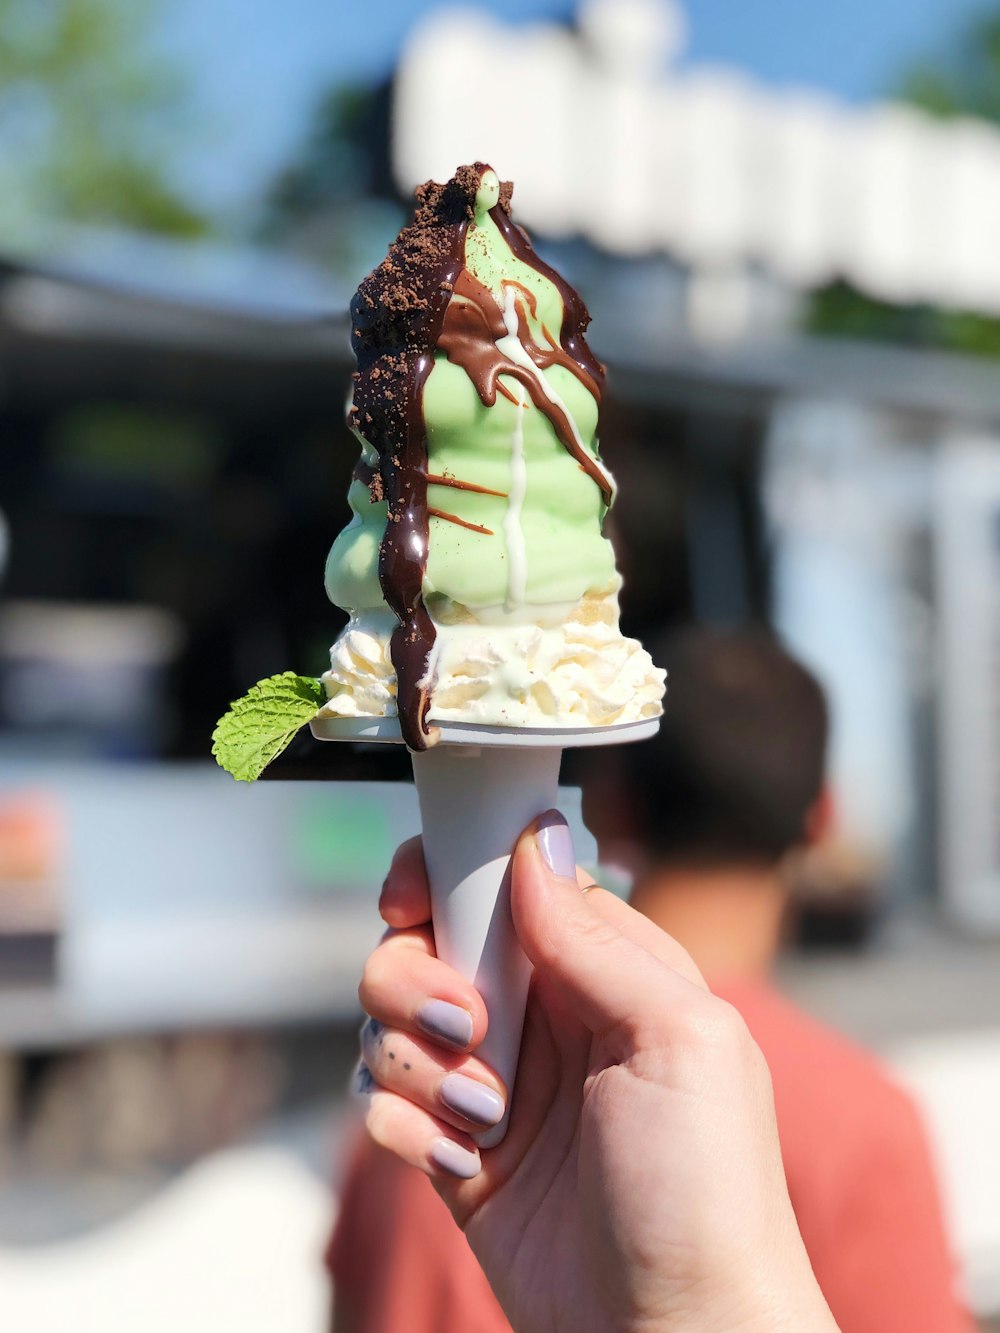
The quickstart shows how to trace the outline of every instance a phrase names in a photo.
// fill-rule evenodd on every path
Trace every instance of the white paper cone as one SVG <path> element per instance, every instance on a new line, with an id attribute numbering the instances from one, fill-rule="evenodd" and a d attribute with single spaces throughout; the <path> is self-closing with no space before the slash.
<path id="1" fill-rule="evenodd" d="M 431 888 L 433 921 L 438 955 L 480 990 L 489 1014 L 488 1035 L 476 1053 L 500 1075 L 512 1096 L 531 968 L 517 940 L 510 914 L 509 860 L 519 834 L 534 817 L 556 805 L 561 748 L 552 745 L 509 748 L 443 745 L 411 755 L 422 820 L 424 851 Z M 507 1115 L 499 1125 L 475 1136 L 482 1147 L 494 1147 L 506 1135 Z"/>

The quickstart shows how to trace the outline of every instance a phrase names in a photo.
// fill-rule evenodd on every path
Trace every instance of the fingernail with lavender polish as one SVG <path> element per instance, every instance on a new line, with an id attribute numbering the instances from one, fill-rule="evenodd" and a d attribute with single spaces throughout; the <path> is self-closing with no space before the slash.
<path id="1" fill-rule="evenodd" d="M 485 1127 L 496 1125 L 503 1117 L 505 1107 L 503 1098 L 492 1089 L 474 1079 L 458 1073 L 451 1073 L 441 1082 L 440 1095 L 444 1105 L 473 1123 Z"/>
<path id="2" fill-rule="evenodd" d="M 574 850 L 570 830 L 566 820 L 558 811 L 552 810 L 541 817 L 536 834 L 536 841 L 543 858 L 551 871 L 557 876 L 574 879 L 576 874 Z"/>
<path id="3" fill-rule="evenodd" d="M 470 1179 L 476 1176 L 481 1168 L 481 1161 L 478 1153 L 467 1150 L 451 1140 L 442 1137 L 434 1140 L 431 1146 L 430 1155 L 431 1160 L 436 1166 L 452 1175 L 464 1179 Z"/>
<path id="4" fill-rule="evenodd" d="M 440 1000 L 426 1001 L 416 1014 L 416 1022 L 423 1032 L 433 1038 L 460 1050 L 468 1047 L 472 1040 L 473 1032 L 473 1020 L 471 1014 L 459 1006 Z"/>

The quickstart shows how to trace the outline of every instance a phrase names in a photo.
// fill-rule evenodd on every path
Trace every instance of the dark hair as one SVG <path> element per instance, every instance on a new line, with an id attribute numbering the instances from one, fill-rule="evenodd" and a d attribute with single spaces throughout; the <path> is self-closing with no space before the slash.
<path id="1" fill-rule="evenodd" d="M 654 659 L 668 670 L 668 689 L 660 732 L 654 740 L 621 748 L 641 835 L 646 848 L 657 858 L 692 863 L 773 862 L 804 840 L 806 818 L 823 785 L 829 713 L 818 681 L 764 629 L 743 629 L 725 632 L 691 628 L 672 635 L 654 648 Z"/>

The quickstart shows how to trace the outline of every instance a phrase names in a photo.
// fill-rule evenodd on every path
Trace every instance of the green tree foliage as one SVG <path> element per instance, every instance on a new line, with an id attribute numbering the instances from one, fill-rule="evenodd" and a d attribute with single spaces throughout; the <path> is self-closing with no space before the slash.
<path id="1" fill-rule="evenodd" d="M 387 244 L 398 230 L 406 213 L 395 192 L 388 161 L 389 125 L 389 89 L 387 85 L 339 85 L 331 87 L 318 101 L 301 148 L 272 185 L 267 198 L 261 232 L 263 238 L 304 252 L 353 282 L 382 258 Z"/>
<path id="2" fill-rule="evenodd" d="M 973 312 L 941 308 L 928 305 L 894 305 L 868 296 L 841 280 L 821 288 L 811 298 L 806 323 L 808 330 L 821 336 L 840 337 L 918 347 L 932 347 L 978 356 L 1000 357 L 1000 320 Z"/>
<path id="3" fill-rule="evenodd" d="M 842 281 L 818 290 L 811 302 L 806 325 L 818 334 L 935 347 L 966 353 L 1000 358 L 1000 320 L 968 311 L 943 309 L 930 306 L 899 306 L 872 299 Z M 975 21 L 950 52 L 946 52 L 937 60 L 920 62 L 902 80 L 897 97 L 942 120 L 972 116 L 1000 125 L 1000 11 L 988 12 Z"/>
<path id="4" fill-rule="evenodd" d="M 1000 124 L 1000 12 L 991 12 L 983 15 L 971 26 L 953 51 L 939 63 L 921 62 L 903 80 L 900 91 L 902 99 L 918 106 L 930 114 L 944 118 L 973 116 Z"/>
<path id="5" fill-rule="evenodd" d="M 271 215 L 275 222 L 295 219 L 364 194 L 373 195 L 379 192 L 378 159 L 385 149 L 375 141 L 383 128 L 379 105 L 382 89 L 350 85 L 337 85 L 325 92 L 316 106 L 306 138 L 296 157 L 275 182 L 270 193 Z"/>
<path id="6" fill-rule="evenodd" d="M 21 240 L 45 221 L 117 224 L 181 235 L 203 232 L 204 221 L 170 181 L 167 166 L 171 141 L 178 131 L 184 92 L 177 80 L 146 47 L 152 7 L 141 0 L 0 0 L 0 240 Z"/>

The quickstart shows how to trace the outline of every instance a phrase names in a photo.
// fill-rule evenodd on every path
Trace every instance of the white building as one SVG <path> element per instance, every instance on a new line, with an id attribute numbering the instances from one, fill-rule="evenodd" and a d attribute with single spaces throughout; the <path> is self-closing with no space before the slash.
<path id="1" fill-rule="evenodd" d="M 883 102 L 859 110 L 809 91 L 777 93 L 729 69 L 679 68 L 685 18 L 672 3 L 653 0 L 582 0 L 575 31 L 549 24 L 512 28 L 473 9 L 439 10 L 417 30 L 404 53 L 395 87 L 393 161 L 403 191 L 427 177 L 447 178 L 457 163 L 481 158 L 515 181 L 516 215 L 545 242 L 581 238 L 604 256 L 614 282 L 585 293 L 597 308 L 594 341 L 630 394 L 641 378 L 646 401 L 687 414 L 696 449 L 717 449 L 719 434 L 762 452 L 762 490 L 774 548 L 770 610 L 783 631 L 824 677 L 836 705 L 835 775 L 845 832 L 865 853 L 892 863 L 896 884 L 913 886 L 937 852 L 942 896 L 953 920 L 971 929 L 1000 930 L 1000 377 L 989 363 L 802 339 L 795 326 L 809 291 L 839 278 L 877 300 L 1000 315 L 1000 130 L 972 120 L 940 122 L 906 106 Z M 687 520 L 696 612 L 710 619 L 733 619 L 751 610 L 745 592 L 724 587 L 738 535 L 733 497 L 721 488 Z M 934 768 L 940 800 L 923 776 Z"/>
<path id="2" fill-rule="evenodd" d="M 604 251 L 632 256 L 665 251 L 688 269 L 695 283 L 732 283 L 756 268 L 792 289 L 811 289 L 840 276 L 874 297 L 901 303 L 923 302 L 1000 315 L 1000 129 L 974 120 L 945 123 L 902 104 L 880 103 L 859 111 L 811 91 L 776 93 L 727 68 L 676 68 L 684 37 L 684 17 L 671 0 L 582 0 L 577 33 L 552 25 L 511 28 L 476 10 L 439 10 L 419 28 L 406 50 L 397 78 L 393 154 L 396 176 L 405 191 L 427 177 L 446 178 L 458 162 L 483 158 L 516 183 L 519 217 L 547 238 L 582 236 Z M 696 294 L 689 307 L 696 332 L 701 308 Z"/>

